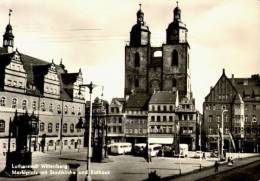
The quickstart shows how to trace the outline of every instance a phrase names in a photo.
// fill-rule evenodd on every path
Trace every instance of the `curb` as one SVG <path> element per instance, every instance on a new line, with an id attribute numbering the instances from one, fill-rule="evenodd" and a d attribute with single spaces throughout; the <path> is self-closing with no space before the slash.
<path id="1" fill-rule="evenodd" d="M 202 171 L 208 170 L 215 167 L 214 166 L 213 164 L 212 166 L 202 167 L 202 169 L 195 169 L 189 172 L 184 173 L 180 175 L 175 175 L 161 178 L 161 180 L 165 181 L 169 181 L 168 180 L 177 178 L 192 174 L 201 172 Z M 242 166 L 246 166 L 257 162 L 260 162 L 260 159 L 247 163 L 243 164 L 238 166 L 232 167 L 229 169 L 214 173 L 208 176 L 200 178 L 201 179 L 197 179 L 197 181 L 202 179 L 205 178 L 211 177 L 211 176 L 220 174 L 226 172 L 227 172 L 234 169 L 244 167 Z M 244 158 L 236 159 L 237 160 L 244 160 L 256 157 L 259 157 L 259 155 L 254 155 L 256 156 L 252 156 Z M 226 165 L 227 163 L 227 161 L 220 163 L 220 165 Z"/>

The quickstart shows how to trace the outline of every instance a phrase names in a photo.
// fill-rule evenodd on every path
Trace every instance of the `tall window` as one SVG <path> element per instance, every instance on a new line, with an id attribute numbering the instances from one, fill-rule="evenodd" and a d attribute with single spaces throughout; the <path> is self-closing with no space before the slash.
<path id="1" fill-rule="evenodd" d="M 74 124 L 71 124 L 70 127 L 70 132 L 73 133 L 74 131 Z"/>
<path id="2" fill-rule="evenodd" d="M 56 123 L 56 132 L 59 132 L 59 125 L 60 127 L 59 123 Z"/>
<path id="3" fill-rule="evenodd" d="M 48 133 L 51 133 L 52 131 L 53 126 L 52 123 L 48 123 Z"/>
<path id="4" fill-rule="evenodd" d="M 37 102 L 35 101 L 34 100 L 32 106 L 33 110 L 36 110 L 37 108 Z"/>
<path id="5" fill-rule="evenodd" d="M 67 123 L 64 123 L 63 126 L 63 132 L 66 133 L 67 131 Z"/>
<path id="6" fill-rule="evenodd" d="M 53 105 L 54 104 L 50 103 L 49 108 L 49 112 L 53 112 Z"/>
<path id="7" fill-rule="evenodd" d="M 210 115 L 209 116 L 208 122 L 212 122 L 213 117 L 214 116 Z"/>
<path id="8" fill-rule="evenodd" d="M 67 114 L 68 112 L 68 106 L 66 104 L 64 107 L 64 113 Z"/>
<path id="9" fill-rule="evenodd" d="M 81 108 L 79 106 L 78 111 L 78 115 L 81 115 Z"/>
<path id="10" fill-rule="evenodd" d="M 135 87 L 139 87 L 139 79 L 137 78 L 135 78 Z"/>
<path id="11" fill-rule="evenodd" d="M 5 121 L 4 120 L 0 120 L 0 132 L 5 132 Z"/>
<path id="12" fill-rule="evenodd" d="M 5 106 L 5 102 L 6 98 L 5 97 L 1 97 L 0 102 L 0 106 L 4 106 L 3 107 Z"/>
<path id="13" fill-rule="evenodd" d="M 75 142 L 73 138 L 71 141 L 71 145 L 74 145 L 74 141 Z"/>
<path id="14" fill-rule="evenodd" d="M 81 139 L 78 139 L 77 141 L 78 145 L 81 145 Z"/>
<path id="15" fill-rule="evenodd" d="M 61 106 L 59 105 L 57 105 L 57 113 L 60 114 L 61 112 Z"/>
<path id="16" fill-rule="evenodd" d="M 157 122 L 160 122 L 161 121 L 161 117 L 159 116 L 157 116 Z"/>
<path id="17" fill-rule="evenodd" d="M 12 100 L 12 108 L 17 108 L 17 100 L 18 99 L 14 98 Z"/>
<path id="18" fill-rule="evenodd" d="M 44 126 L 45 126 L 43 122 L 41 122 L 40 125 L 40 131 L 43 132 L 44 130 Z"/>
<path id="19" fill-rule="evenodd" d="M 45 103 L 43 101 L 41 104 L 41 111 L 45 111 Z"/>
<path id="20" fill-rule="evenodd" d="M 167 117 L 165 116 L 163 116 L 163 121 L 166 122 L 167 121 Z"/>
<path id="21" fill-rule="evenodd" d="M 75 113 L 75 109 L 73 105 L 72 107 L 71 114 L 74 115 Z"/>
<path id="22" fill-rule="evenodd" d="M 172 81 L 172 87 L 176 87 L 177 85 L 177 80 L 174 78 Z"/>
<path id="23" fill-rule="evenodd" d="M 27 100 L 23 100 L 22 103 L 22 109 L 25 110 L 27 109 Z"/>
<path id="24" fill-rule="evenodd" d="M 140 57 L 139 53 L 135 53 L 135 57 L 134 66 L 136 67 L 140 67 Z"/>
<path id="25" fill-rule="evenodd" d="M 172 54 L 172 60 L 171 65 L 174 66 L 178 66 L 178 53 L 175 49 Z"/>

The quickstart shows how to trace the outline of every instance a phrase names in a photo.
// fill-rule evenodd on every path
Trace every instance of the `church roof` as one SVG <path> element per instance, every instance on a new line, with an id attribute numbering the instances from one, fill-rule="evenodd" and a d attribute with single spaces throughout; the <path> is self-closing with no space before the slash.
<path id="1" fill-rule="evenodd" d="M 175 104 L 176 100 L 176 93 L 171 91 L 157 91 L 159 92 L 155 92 L 152 96 L 149 102 L 151 104 Z"/>
<path id="2" fill-rule="evenodd" d="M 131 110 L 147 110 L 148 108 L 148 104 L 150 97 L 150 96 L 144 93 L 137 93 L 130 95 L 129 98 L 126 103 L 126 109 Z"/>

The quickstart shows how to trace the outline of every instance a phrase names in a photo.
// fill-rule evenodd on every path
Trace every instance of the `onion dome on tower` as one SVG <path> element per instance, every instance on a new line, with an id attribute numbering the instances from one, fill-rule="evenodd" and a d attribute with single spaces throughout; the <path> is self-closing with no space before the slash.
<path id="1" fill-rule="evenodd" d="M 136 16 L 137 14 L 137 23 L 133 26 L 131 31 L 130 34 L 130 46 L 141 46 L 150 45 L 150 34 L 149 28 L 144 21 L 144 14 L 141 8 L 141 4 L 138 5 L 140 5 L 140 9 L 138 10 Z"/>
<path id="2" fill-rule="evenodd" d="M 187 42 L 187 31 L 188 31 L 185 24 L 181 22 L 181 11 L 179 7 L 178 6 L 178 0 L 177 2 L 177 6 L 175 8 L 173 12 L 174 17 L 173 18 L 173 22 L 169 24 L 169 25 L 166 31 L 166 40 L 167 38 L 166 42 L 167 44 L 171 44 L 182 43 Z"/>

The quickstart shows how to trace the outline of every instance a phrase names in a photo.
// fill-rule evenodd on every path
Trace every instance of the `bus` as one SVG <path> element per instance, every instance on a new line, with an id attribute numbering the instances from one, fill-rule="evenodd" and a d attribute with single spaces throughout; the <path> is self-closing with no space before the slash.
<path id="1" fill-rule="evenodd" d="M 109 144 L 111 151 L 111 153 L 114 154 L 123 154 L 130 153 L 132 149 L 132 144 L 130 143 L 114 143 L 110 145 Z"/>
<path id="2" fill-rule="evenodd" d="M 188 144 L 179 144 L 179 157 L 187 157 L 188 155 Z"/>

